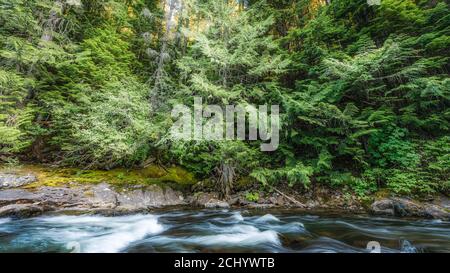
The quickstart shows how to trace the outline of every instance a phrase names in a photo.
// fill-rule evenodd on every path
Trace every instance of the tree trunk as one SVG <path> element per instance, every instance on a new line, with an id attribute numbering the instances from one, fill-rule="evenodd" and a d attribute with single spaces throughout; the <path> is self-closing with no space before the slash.
<path id="1" fill-rule="evenodd" d="M 227 199 L 231 194 L 231 192 L 233 185 L 235 174 L 234 168 L 231 164 L 227 163 L 221 163 L 217 171 L 218 171 L 218 182 L 220 198 L 223 199 Z"/>
<path id="2" fill-rule="evenodd" d="M 49 18 L 47 19 L 43 25 L 43 33 L 41 37 L 42 40 L 47 41 L 52 41 L 53 39 L 53 33 L 55 30 L 60 20 L 60 18 L 58 18 L 58 13 L 57 9 L 62 9 L 63 5 L 60 0 L 56 0 L 50 12 Z"/>
<path id="3" fill-rule="evenodd" d="M 157 109 L 160 104 L 160 96 L 162 81 L 164 70 L 164 60 L 167 54 L 167 50 L 170 32 L 172 26 L 172 22 L 171 22 L 174 12 L 178 0 L 169 0 L 169 10 L 167 14 L 165 22 L 166 26 L 165 32 L 162 40 L 162 44 L 159 55 L 157 68 L 154 75 L 154 85 L 150 93 L 150 101 L 153 109 Z"/>

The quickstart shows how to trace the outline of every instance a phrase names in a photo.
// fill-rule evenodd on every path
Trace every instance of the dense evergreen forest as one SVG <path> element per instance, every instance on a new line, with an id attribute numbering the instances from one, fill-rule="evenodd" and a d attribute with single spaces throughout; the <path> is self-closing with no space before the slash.
<path id="1" fill-rule="evenodd" d="M 33 162 L 92 169 L 139 168 L 151 163 L 182 166 L 200 179 L 211 178 L 218 181 L 224 195 L 232 191 L 232 183 L 242 178 L 254 179 L 264 188 L 289 187 L 306 192 L 312 185 L 319 184 L 346 190 L 363 198 L 383 188 L 397 194 L 420 196 L 450 192 L 450 9 L 447 0 L 385 0 L 377 1 L 355 0 L 67 0 L 0 0 L 0 163 Z M 167 134 L 173 122 L 171 111 L 175 104 L 193 105 L 194 96 L 202 97 L 204 104 L 280 105 L 281 120 L 280 145 L 275 152 L 260 152 L 258 141 L 173 141 Z"/>

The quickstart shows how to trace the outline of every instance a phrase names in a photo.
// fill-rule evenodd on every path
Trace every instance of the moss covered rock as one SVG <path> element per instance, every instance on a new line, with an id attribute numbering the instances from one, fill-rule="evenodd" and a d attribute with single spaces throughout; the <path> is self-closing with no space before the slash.
<path id="1" fill-rule="evenodd" d="M 52 187 L 67 186 L 78 184 L 97 184 L 105 182 L 117 187 L 125 187 L 134 185 L 171 184 L 185 186 L 194 185 L 197 181 L 193 174 L 178 166 L 174 166 L 166 168 L 156 165 L 152 165 L 142 169 L 123 169 L 123 168 L 108 170 L 86 170 L 74 168 L 69 168 L 53 167 L 41 165 L 24 165 L 16 167 L 12 170 L 8 169 L 8 173 L 12 171 L 18 175 L 32 173 L 38 180 L 23 187 L 31 189 L 46 186 Z"/>

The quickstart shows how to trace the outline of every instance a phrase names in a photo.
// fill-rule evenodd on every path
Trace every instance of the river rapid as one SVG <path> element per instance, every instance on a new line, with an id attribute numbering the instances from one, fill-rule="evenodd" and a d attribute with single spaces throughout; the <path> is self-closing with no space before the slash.
<path id="1" fill-rule="evenodd" d="M 450 252 L 450 221 L 386 218 L 363 215 L 349 215 L 314 213 L 309 213 L 293 210 L 197 210 L 177 209 L 141 214 L 118 216 L 80 215 L 48 215 L 25 219 L 0 218 L 0 252 L 160 252 L 275 252 L 279 253 L 306 252 L 369 252 L 368 243 L 374 241 L 381 246 L 380 252 Z"/>

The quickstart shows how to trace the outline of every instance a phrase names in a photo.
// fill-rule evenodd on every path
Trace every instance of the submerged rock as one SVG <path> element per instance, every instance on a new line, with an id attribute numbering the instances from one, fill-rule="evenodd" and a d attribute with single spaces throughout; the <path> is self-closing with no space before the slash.
<path id="1" fill-rule="evenodd" d="M 36 182 L 37 180 L 36 176 L 32 175 L 33 174 L 21 175 L 2 173 L 0 173 L 0 189 L 5 188 L 11 188 L 24 186 L 31 183 Z"/>

